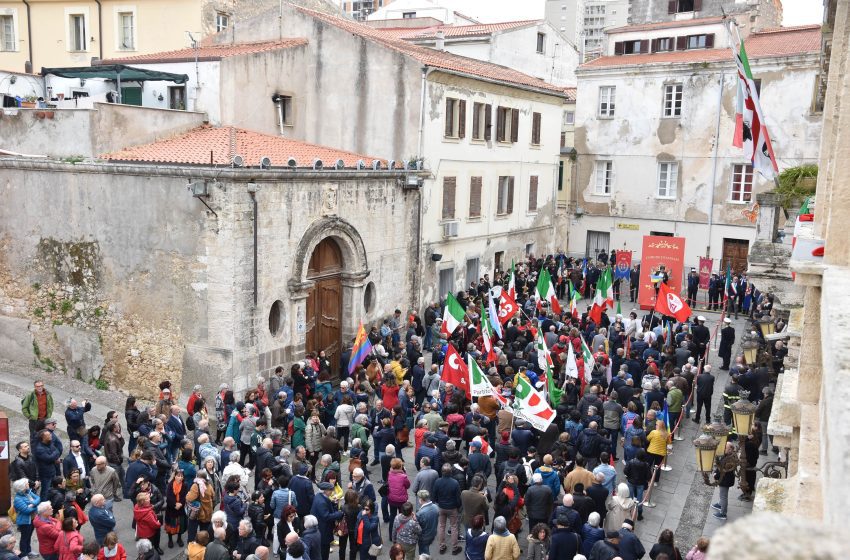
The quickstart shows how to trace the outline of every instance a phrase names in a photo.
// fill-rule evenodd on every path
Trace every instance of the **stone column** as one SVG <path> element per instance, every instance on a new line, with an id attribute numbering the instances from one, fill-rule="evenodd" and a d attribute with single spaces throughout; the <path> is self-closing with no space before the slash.
<path id="1" fill-rule="evenodd" d="M 821 313 L 821 286 L 809 286 L 806 290 L 803 311 L 803 329 L 800 348 L 799 371 L 799 379 L 797 396 L 801 403 L 817 403 L 819 399 L 821 390 L 822 359 L 821 352 L 821 331 L 820 327 Z"/>

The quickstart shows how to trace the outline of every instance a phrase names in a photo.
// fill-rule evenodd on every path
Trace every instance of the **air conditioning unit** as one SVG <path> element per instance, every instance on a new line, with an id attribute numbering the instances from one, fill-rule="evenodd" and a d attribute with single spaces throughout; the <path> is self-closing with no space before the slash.
<path id="1" fill-rule="evenodd" d="M 415 175 L 409 175 L 404 179 L 403 186 L 404 189 L 410 189 L 414 190 L 420 188 L 422 184 L 422 179 Z"/>
<path id="2" fill-rule="evenodd" d="M 453 221 L 451 222 L 447 222 L 443 224 L 443 238 L 453 238 L 458 236 L 459 221 Z"/>

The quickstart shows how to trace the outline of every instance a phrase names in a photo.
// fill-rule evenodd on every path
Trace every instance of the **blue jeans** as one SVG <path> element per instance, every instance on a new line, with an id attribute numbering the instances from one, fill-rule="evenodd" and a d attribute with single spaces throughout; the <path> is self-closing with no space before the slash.
<path id="1" fill-rule="evenodd" d="M 617 459 L 617 455 L 618 437 L 619 431 L 618 427 L 613 429 L 608 429 L 609 438 L 611 443 L 611 454 L 613 458 Z"/>
<path id="2" fill-rule="evenodd" d="M 638 486 L 631 483 L 627 482 L 629 489 L 631 497 L 635 499 L 639 504 L 642 502 L 644 494 L 646 487 L 642 485 Z M 638 514 L 642 516 L 643 506 L 638 504 Z"/>
<path id="3" fill-rule="evenodd" d="M 728 503 L 728 499 L 729 487 L 719 486 L 719 495 L 720 513 L 723 515 L 727 515 Z"/>
<path id="4" fill-rule="evenodd" d="M 432 331 L 431 327 L 426 327 L 425 331 L 426 330 L 423 342 L 423 351 L 427 350 L 430 351 L 432 346 Z"/>
<path id="5" fill-rule="evenodd" d="M 418 544 L 420 554 L 426 554 L 430 555 L 430 545 L 431 545 L 433 541 L 426 543 L 420 540 Z"/>

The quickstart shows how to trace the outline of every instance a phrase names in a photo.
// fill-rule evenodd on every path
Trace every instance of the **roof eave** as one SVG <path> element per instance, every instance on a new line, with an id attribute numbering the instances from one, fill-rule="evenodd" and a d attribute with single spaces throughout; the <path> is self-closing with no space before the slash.
<path id="1" fill-rule="evenodd" d="M 456 70 L 447 69 L 442 67 L 425 63 L 424 66 L 439 72 L 497 85 L 511 87 L 525 91 L 552 96 L 561 99 L 567 99 L 567 95 L 556 90 L 545 89 L 523 84 L 519 84 L 512 82 L 479 76 Z"/>

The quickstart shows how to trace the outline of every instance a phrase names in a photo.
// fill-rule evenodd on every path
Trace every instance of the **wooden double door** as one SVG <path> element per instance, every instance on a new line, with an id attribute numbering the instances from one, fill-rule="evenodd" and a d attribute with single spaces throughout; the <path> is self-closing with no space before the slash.
<path id="1" fill-rule="evenodd" d="M 341 251 L 337 243 L 332 238 L 327 238 L 316 246 L 309 262 L 307 278 L 315 283 L 308 295 L 306 303 L 306 351 L 318 353 L 324 350 L 330 364 L 332 377 L 339 375 L 339 361 L 341 350 L 342 290 L 341 277 L 343 266 Z"/>
<path id="2" fill-rule="evenodd" d="M 749 244 L 748 240 L 724 238 L 723 243 L 723 250 L 720 270 L 721 276 L 725 275 L 727 265 L 731 265 L 731 270 L 733 274 L 739 274 L 748 269 L 748 262 Z"/>

